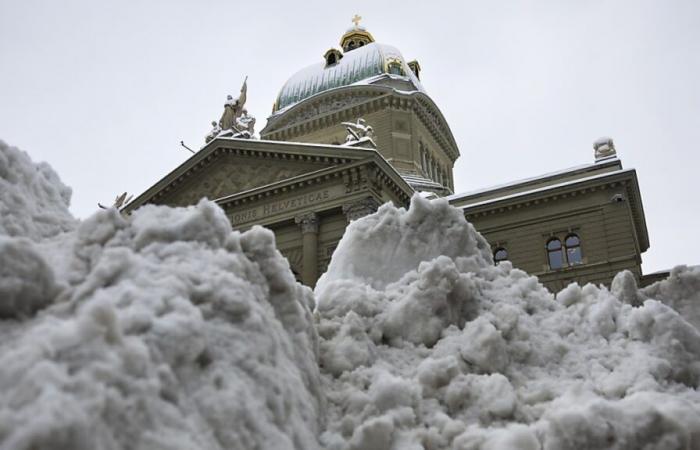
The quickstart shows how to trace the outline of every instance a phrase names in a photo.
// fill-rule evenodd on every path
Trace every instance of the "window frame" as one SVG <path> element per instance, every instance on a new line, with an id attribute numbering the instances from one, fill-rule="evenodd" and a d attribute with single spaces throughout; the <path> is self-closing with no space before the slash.
<path id="1" fill-rule="evenodd" d="M 550 270 L 558 270 L 563 269 L 566 265 L 566 257 L 564 251 L 564 246 L 558 236 L 552 236 L 547 240 L 545 244 L 545 248 L 547 259 L 547 263 Z M 556 254 L 558 252 L 560 261 L 559 260 L 560 265 L 556 268 L 552 263 L 552 255 Z M 555 242 L 558 244 L 558 248 L 550 248 L 550 245 Z"/>
<path id="2" fill-rule="evenodd" d="M 570 267 L 578 266 L 583 264 L 583 254 L 581 244 L 582 240 L 578 234 L 572 232 L 567 235 L 564 240 L 564 244 L 567 264 Z M 577 260 L 573 262 L 570 256 L 570 250 L 574 250 L 577 256 Z M 572 237 L 576 239 L 576 243 L 572 245 L 569 245 L 569 241 Z"/>
<path id="3" fill-rule="evenodd" d="M 546 240 L 544 244 L 546 264 L 548 271 L 557 271 L 572 268 L 586 264 L 586 261 L 583 254 L 583 240 L 579 232 L 571 230 L 567 232 L 563 232 L 551 233 L 545 236 Z M 556 264 L 552 264 L 553 258 L 557 258 L 556 254 L 559 254 L 560 266 Z M 550 248 L 553 242 L 558 242 L 560 248 Z M 569 243 L 572 238 L 576 239 L 575 243 Z"/>
<path id="4" fill-rule="evenodd" d="M 503 246 L 498 246 L 493 252 L 493 256 L 494 264 L 497 265 L 504 261 L 509 261 L 509 255 L 507 249 Z M 497 254 L 498 256 L 499 252 L 503 252 L 505 253 L 505 257 L 500 259 L 498 259 Z"/>

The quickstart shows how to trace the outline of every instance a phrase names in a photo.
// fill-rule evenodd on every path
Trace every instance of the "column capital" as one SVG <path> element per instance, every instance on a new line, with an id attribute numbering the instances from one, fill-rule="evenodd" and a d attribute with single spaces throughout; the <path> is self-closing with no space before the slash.
<path id="1" fill-rule="evenodd" d="M 302 234 L 311 233 L 318 233 L 319 222 L 319 218 L 317 214 L 313 212 L 306 213 L 295 216 L 295 223 L 301 226 Z"/>
<path id="2" fill-rule="evenodd" d="M 342 210 L 349 222 L 373 213 L 376 212 L 380 205 L 378 201 L 371 197 L 367 197 L 356 201 L 343 204 Z"/>

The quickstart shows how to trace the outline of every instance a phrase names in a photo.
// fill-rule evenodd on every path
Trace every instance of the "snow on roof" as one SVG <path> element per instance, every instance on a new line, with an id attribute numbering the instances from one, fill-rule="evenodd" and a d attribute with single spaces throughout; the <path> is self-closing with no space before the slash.
<path id="1" fill-rule="evenodd" d="M 521 191 L 493 198 L 489 198 L 482 201 L 456 206 L 463 209 L 470 208 L 492 203 L 516 198 L 540 192 L 572 185 L 616 175 L 635 172 L 635 168 L 629 168 L 631 169 L 620 170 L 612 172 L 607 172 L 587 177 L 579 178 L 555 184 L 548 185 L 524 191 Z M 450 201 L 449 196 L 447 201 Z"/>
<path id="2" fill-rule="evenodd" d="M 572 176 L 578 173 L 584 173 L 588 171 L 605 168 L 617 165 L 621 169 L 621 162 L 616 157 L 591 163 L 575 166 L 557 171 L 551 172 L 536 176 L 513 181 L 475 190 L 454 194 L 446 197 L 448 201 L 452 202 L 462 198 L 470 197 L 489 193 L 509 188 L 513 188 L 520 185 L 532 184 L 536 182 L 542 182 L 553 179 L 566 177 L 568 175 Z"/>
<path id="3" fill-rule="evenodd" d="M 415 86 L 417 91 L 424 91 L 420 82 L 409 68 L 399 50 L 391 46 L 374 42 L 357 48 L 343 54 L 342 58 L 335 64 L 327 65 L 323 61 L 309 66 L 295 73 L 283 86 L 278 97 L 275 114 L 280 112 L 288 107 L 323 91 L 359 83 L 366 84 L 378 80 L 377 76 L 387 74 L 385 62 L 389 59 L 394 59 L 400 61 L 405 75 L 401 79 L 408 79 Z"/>

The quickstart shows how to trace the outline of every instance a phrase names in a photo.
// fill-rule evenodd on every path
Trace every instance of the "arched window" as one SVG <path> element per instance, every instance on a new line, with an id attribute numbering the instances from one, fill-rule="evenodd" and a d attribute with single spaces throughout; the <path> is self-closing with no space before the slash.
<path id="1" fill-rule="evenodd" d="M 564 265 L 564 257 L 562 245 L 560 240 L 556 238 L 552 238 L 547 242 L 546 247 L 548 258 L 549 265 L 551 269 L 561 269 Z"/>
<path id="2" fill-rule="evenodd" d="M 498 247 L 494 252 L 494 261 L 497 266 L 500 262 L 508 260 L 508 253 L 506 249 L 502 247 Z"/>
<path id="3" fill-rule="evenodd" d="M 582 255 L 580 242 L 580 238 L 575 234 L 571 234 L 566 237 L 565 242 L 566 252 L 568 263 L 571 266 L 575 265 L 582 264 Z"/>

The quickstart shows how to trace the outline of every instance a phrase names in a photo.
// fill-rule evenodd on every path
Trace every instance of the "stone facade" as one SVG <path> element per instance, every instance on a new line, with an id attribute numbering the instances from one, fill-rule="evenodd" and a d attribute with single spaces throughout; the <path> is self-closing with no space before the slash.
<path id="1" fill-rule="evenodd" d="M 225 211 L 235 228 L 244 230 L 256 225 L 263 225 L 275 232 L 278 248 L 287 258 L 298 279 L 308 285 L 313 286 L 321 273 L 325 271 L 331 255 L 350 221 L 375 211 L 379 205 L 387 202 L 406 207 L 414 191 L 379 153 L 371 149 L 312 145 L 227 138 L 216 138 L 179 167 L 124 208 L 127 213 L 147 203 L 183 206 L 194 204 L 205 196 L 217 202 Z M 242 171 L 230 171 L 235 162 L 241 163 Z M 289 170 L 289 176 L 282 176 L 284 170 Z"/>
<path id="2" fill-rule="evenodd" d="M 540 281 L 555 292 L 574 281 L 609 284 L 616 273 L 626 269 L 632 271 L 639 280 L 642 276 L 641 265 L 641 253 L 648 249 L 649 243 L 637 178 L 634 170 L 623 170 L 620 160 L 612 159 L 605 162 L 563 171 L 559 173 L 472 194 L 450 197 L 450 203 L 464 209 L 466 218 L 486 237 L 494 251 L 505 250 L 513 265 L 539 277 Z M 547 244 L 556 239 L 562 244 L 563 259 L 561 266 L 551 264 Z M 565 240 L 571 235 L 579 239 L 577 257 L 571 261 L 567 260 Z"/>
<path id="3" fill-rule="evenodd" d="M 374 140 L 380 153 L 402 175 L 416 174 L 435 182 L 445 188 L 440 194 L 450 194 L 454 191 L 453 167 L 459 152 L 449 127 L 436 105 L 425 95 L 417 91 L 411 94 L 398 93 L 394 87 L 380 85 L 341 88 L 325 95 L 319 95 L 280 114 L 272 117 L 261 133 L 261 139 L 340 145 L 345 142 L 347 132 L 341 122 L 354 121 L 362 117 L 374 130 Z"/>
<path id="4" fill-rule="evenodd" d="M 259 140 L 214 137 L 205 147 L 124 208 L 128 212 L 146 203 L 180 206 L 195 204 L 202 196 L 216 201 L 225 211 L 235 228 L 244 230 L 254 225 L 264 225 L 275 232 L 277 244 L 299 280 L 312 287 L 325 269 L 349 222 L 372 212 L 387 201 L 405 207 L 415 192 L 448 198 L 451 204 L 464 210 L 466 218 L 487 238 L 494 250 L 520 268 L 539 277 L 551 290 L 558 290 L 572 281 L 608 284 L 619 270 L 630 269 L 642 282 L 641 255 L 650 245 L 635 170 L 623 170 L 610 138 L 596 141 L 596 163 L 474 193 L 454 195 L 453 166 L 460 153 L 447 121 L 420 83 L 417 68 L 410 67 L 395 48 L 375 43 L 373 38 L 365 29 L 354 28 L 344 36 L 343 52 L 333 49 L 326 52 L 323 61 L 296 73 L 284 86 Z M 343 122 L 356 123 L 361 117 L 373 131 L 372 142 L 376 149 L 345 145 L 348 132 Z M 546 247 L 559 240 L 561 256 Z M 578 244 L 574 246 L 566 241 L 574 235 Z"/>

